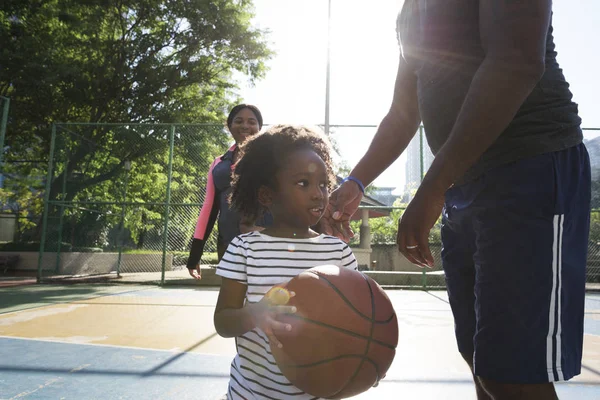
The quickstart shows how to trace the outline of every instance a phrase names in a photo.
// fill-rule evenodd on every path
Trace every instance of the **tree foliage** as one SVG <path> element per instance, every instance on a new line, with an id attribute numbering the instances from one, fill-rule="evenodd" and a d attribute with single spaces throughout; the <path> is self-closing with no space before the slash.
<path id="1" fill-rule="evenodd" d="M 231 75 L 236 72 L 247 75 L 250 80 L 260 79 L 265 74 L 265 62 L 272 54 L 265 42 L 265 32 L 252 27 L 253 6 L 250 0 L 5 0 L 0 7 L 0 95 L 11 98 L 10 118 L 6 141 L 9 148 L 3 172 L 7 176 L 4 198 L 13 203 L 19 201 L 24 188 L 43 187 L 50 146 L 50 127 L 53 122 L 212 123 L 222 124 L 226 112 L 235 100 L 235 84 Z M 51 200 L 88 200 L 119 201 L 127 161 L 134 165 L 129 177 L 129 198 L 147 202 L 164 201 L 169 143 L 169 132 L 158 127 L 154 129 L 100 125 L 58 125 L 55 166 L 50 195 Z M 199 188 L 210 159 L 223 150 L 228 135 L 221 129 L 197 130 L 193 132 L 178 132 L 175 137 L 173 194 L 182 201 L 199 202 Z M 37 181 L 36 185 L 23 181 L 23 176 Z M 73 237 L 81 237 L 73 230 Z"/>

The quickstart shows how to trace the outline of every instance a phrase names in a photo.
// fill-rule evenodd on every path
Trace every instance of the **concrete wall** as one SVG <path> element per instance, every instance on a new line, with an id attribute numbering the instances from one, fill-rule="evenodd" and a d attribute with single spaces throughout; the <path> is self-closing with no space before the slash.
<path id="1" fill-rule="evenodd" d="M 60 263 L 59 274 L 69 275 L 90 274 L 102 274 L 117 270 L 118 253 L 88 253 L 66 252 L 60 254 Z M 120 272 L 124 273 L 131 272 L 160 272 L 162 269 L 162 254 L 122 254 Z M 15 269 L 22 270 L 37 270 L 38 262 L 38 252 L 2 252 L 6 255 L 19 255 L 19 260 Z M 42 263 L 42 269 L 45 271 L 54 271 L 56 264 L 56 253 L 47 252 L 43 254 Z M 173 254 L 166 254 L 166 270 L 171 272 L 173 263 Z"/>

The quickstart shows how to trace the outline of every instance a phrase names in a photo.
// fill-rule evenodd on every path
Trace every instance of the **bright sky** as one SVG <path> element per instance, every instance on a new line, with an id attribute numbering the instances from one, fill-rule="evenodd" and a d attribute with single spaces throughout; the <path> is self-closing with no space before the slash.
<path id="1" fill-rule="evenodd" d="M 270 32 L 268 39 L 277 54 L 268 64 L 270 69 L 265 78 L 252 87 L 242 80 L 240 95 L 245 101 L 259 106 L 267 123 L 324 124 L 327 39 L 327 0 L 254 0 L 256 14 L 255 25 Z M 395 30 L 396 17 L 404 0 L 332 0 L 331 49 L 330 125 L 377 125 L 389 108 L 399 54 Z M 600 0 L 555 0 L 554 5 L 554 27 L 559 61 L 571 86 L 575 100 L 579 105 L 584 127 L 600 127 L 600 79 L 594 71 L 598 71 L 600 63 L 600 50 L 596 40 L 600 35 Z M 332 128 L 344 159 L 351 167 L 358 161 L 368 146 L 374 133 L 375 128 Z M 401 187 L 404 181 L 404 156 L 394 164 L 375 181 L 375 185 Z"/>

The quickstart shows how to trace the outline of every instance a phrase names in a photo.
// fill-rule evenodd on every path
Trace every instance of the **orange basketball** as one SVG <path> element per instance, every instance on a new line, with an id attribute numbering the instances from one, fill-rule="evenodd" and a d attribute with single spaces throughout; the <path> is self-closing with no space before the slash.
<path id="1" fill-rule="evenodd" d="M 282 286 L 291 292 L 295 292 L 295 296 L 290 298 L 288 304 L 297 307 L 297 313 L 288 315 L 279 315 L 278 320 L 292 325 L 292 332 L 277 334 L 284 348 L 271 347 L 272 353 L 283 374 L 298 388 L 314 396 L 332 399 L 346 398 L 368 390 L 385 375 L 393 360 L 398 340 L 398 323 L 392 304 L 382 288 L 374 281 L 363 273 L 331 265 L 326 265 L 309 269 Z"/>

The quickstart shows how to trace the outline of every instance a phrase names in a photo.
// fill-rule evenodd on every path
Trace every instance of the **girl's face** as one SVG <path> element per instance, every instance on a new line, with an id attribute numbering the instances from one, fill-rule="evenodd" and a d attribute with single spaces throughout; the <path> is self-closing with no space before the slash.
<path id="1" fill-rule="evenodd" d="M 253 111 L 248 108 L 244 108 L 238 112 L 233 119 L 233 120 L 229 129 L 233 137 L 237 144 L 240 144 L 247 139 L 246 138 L 255 134 L 259 132 L 259 126 L 258 121 Z"/>
<path id="2" fill-rule="evenodd" d="M 329 201 L 327 168 L 322 159 L 312 149 L 303 149 L 294 152 L 287 157 L 286 164 L 276 175 L 277 185 L 276 190 L 272 190 L 272 200 L 269 208 L 273 216 L 274 222 L 273 227 L 277 227 L 286 231 L 294 232 L 301 235 L 320 220 Z"/>

